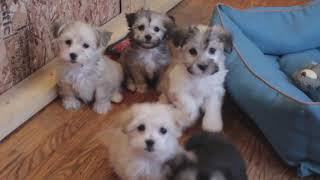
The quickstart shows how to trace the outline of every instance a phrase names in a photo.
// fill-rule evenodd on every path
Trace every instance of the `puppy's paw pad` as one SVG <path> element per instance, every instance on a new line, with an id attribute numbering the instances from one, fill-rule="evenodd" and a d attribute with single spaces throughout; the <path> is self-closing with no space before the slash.
<path id="1" fill-rule="evenodd" d="M 111 101 L 114 103 L 120 103 L 123 99 L 123 97 L 121 93 L 119 92 L 117 92 L 113 94 L 111 98 Z"/>
<path id="2" fill-rule="evenodd" d="M 147 90 L 147 85 L 143 84 L 144 85 L 137 85 L 137 87 L 136 91 L 139 93 L 145 93 Z"/>
<path id="3" fill-rule="evenodd" d="M 93 111 L 94 111 L 99 114 L 104 114 L 111 110 L 111 106 L 110 102 L 106 103 L 94 103 L 93 107 Z"/>
<path id="4" fill-rule="evenodd" d="M 78 99 L 72 98 L 66 98 L 68 99 L 63 99 L 63 105 L 66 110 L 75 110 L 80 108 L 81 107 L 81 103 Z"/>

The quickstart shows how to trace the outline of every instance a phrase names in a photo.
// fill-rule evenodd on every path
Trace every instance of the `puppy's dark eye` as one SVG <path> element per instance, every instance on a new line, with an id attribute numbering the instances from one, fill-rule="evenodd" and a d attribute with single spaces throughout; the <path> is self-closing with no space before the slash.
<path id="1" fill-rule="evenodd" d="M 138 29 L 141 31 L 142 31 L 146 28 L 145 27 L 144 25 L 140 25 L 139 27 L 138 25 Z"/>
<path id="2" fill-rule="evenodd" d="M 163 127 L 160 128 L 160 133 L 163 134 L 163 135 L 167 133 L 167 129 Z"/>
<path id="3" fill-rule="evenodd" d="M 72 44 L 72 40 L 66 40 L 65 43 L 66 44 L 70 46 Z"/>
<path id="4" fill-rule="evenodd" d="M 189 51 L 190 54 L 194 56 L 198 55 L 197 54 L 197 50 L 195 48 L 191 48 Z"/>
<path id="5" fill-rule="evenodd" d="M 210 54 L 214 54 L 216 51 L 216 49 L 214 48 L 210 48 L 209 51 Z"/>
<path id="6" fill-rule="evenodd" d="M 146 125 L 142 124 L 137 127 L 138 131 L 142 132 L 145 131 L 145 126 Z"/>
<path id="7" fill-rule="evenodd" d="M 83 47 L 87 49 L 88 48 L 90 47 L 89 44 L 85 43 L 84 42 Z"/>
<path id="8" fill-rule="evenodd" d="M 154 27 L 154 31 L 157 32 L 161 31 L 160 30 L 160 28 L 158 27 Z"/>

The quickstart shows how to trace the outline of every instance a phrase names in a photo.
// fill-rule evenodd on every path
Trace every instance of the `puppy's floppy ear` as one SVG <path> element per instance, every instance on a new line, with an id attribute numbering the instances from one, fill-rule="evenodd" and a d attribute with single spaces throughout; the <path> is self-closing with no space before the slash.
<path id="1" fill-rule="evenodd" d="M 175 23 L 175 19 L 174 16 L 170 15 L 167 14 L 167 15 L 171 20 L 174 24 Z"/>
<path id="2" fill-rule="evenodd" d="M 112 34 L 113 33 L 103 30 L 99 30 L 101 29 L 96 28 L 96 32 L 98 41 L 98 46 L 101 47 L 107 47 L 109 41 L 110 41 Z"/>
<path id="3" fill-rule="evenodd" d="M 130 14 L 126 14 L 126 17 L 127 23 L 130 29 L 132 27 L 136 19 L 136 13 L 128 13 Z"/>
<path id="4" fill-rule="evenodd" d="M 59 21 L 55 22 L 54 22 L 51 27 L 51 31 L 53 35 L 54 38 L 58 38 L 63 32 L 65 28 L 67 25 L 67 23 L 57 22 Z"/>
<path id="5" fill-rule="evenodd" d="M 189 38 L 195 34 L 199 29 L 198 28 L 194 26 L 191 26 L 186 29 L 175 29 L 173 33 L 173 42 L 176 47 L 183 47 L 186 43 L 188 39 Z"/>
<path id="6" fill-rule="evenodd" d="M 121 114 L 120 120 L 122 125 L 121 124 L 122 132 L 125 134 L 127 134 L 131 132 L 134 128 L 134 127 L 131 123 L 133 119 L 133 107 L 130 107 L 130 108 Z"/>
<path id="7" fill-rule="evenodd" d="M 171 112 L 173 117 L 175 128 L 177 129 L 176 133 L 177 131 L 177 137 L 180 137 L 182 134 L 183 128 L 184 130 L 183 123 L 187 117 L 184 113 L 176 108 L 175 109 L 172 105 L 171 110 Z"/>
<path id="8" fill-rule="evenodd" d="M 227 32 L 228 31 L 223 30 L 221 34 L 219 36 L 220 41 L 224 43 L 224 51 L 227 53 L 231 53 L 233 48 L 233 42 L 231 33 Z"/>
<path id="9" fill-rule="evenodd" d="M 166 34 L 166 38 L 172 38 L 173 36 L 174 31 L 176 28 L 175 18 L 174 17 L 167 14 L 165 14 L 164 27 L 165 27 L 167 31 Z"/>

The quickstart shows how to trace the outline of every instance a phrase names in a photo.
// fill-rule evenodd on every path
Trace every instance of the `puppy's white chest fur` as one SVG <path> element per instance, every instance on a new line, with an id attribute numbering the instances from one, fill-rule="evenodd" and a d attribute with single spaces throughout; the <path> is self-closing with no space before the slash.
<path id="1" fill-rule="evenodd" d="M 192 96 L 199 106 L 200 105 L 201 105 L 205 99 L 206 98 L 213 95 L 223 95 L 224 93 L 223 82 L 224 84 L 225 75 L 227 74 L 227 70 L 223 69 L 213 75 L 209 76 L 197 77 L 192 77 L 186 70 L 184 65 L 178 64 L 172 69 L 172 70 L 169 76 L 170 82 L 170 92 L 173 93 L 179 94 L 180 93 L 186 93 Z"/>
<path id="2" fill-rule="evenodd" d="M 63 80 L 72 85 L 72 87 L 75 92 L 83 101 L 88 102 L 93 100 L 94 92 L 95 94 L 95 89 L 99 83 L 100 83 L 105 80 L 106 73 L 104 69 L 106 68 L 106 62 L 102 59 L 101 58 L 98 62 L 88 65 L 86 65 L 82 67 L 69 68 L 65 68 L 63 71 L 64 77 L 63 75 Z"/>
<path id="3" fill-rule="evenodd" d="M 156 62 L 158 60 L 153 59 L 153 53 L 155 53 L 155 50 L 148 50 L 147 52 L 143 53 L 140 55 L 140 59 L 142 62 L 142 63 L 145 67 L 146 72 L 150 75 L 148 76 L 153 76 L 153 73 L 157 71 L 160 67 L 158 66 Z"/>
<path id="4" fill-rule="evenodd" d="M 98 78 L 99 77 L 98 72 L 94 71 L 93 70 L 86 67 L 80 67 L 82 68 L 72 70 L 68 72 L 66 72 L 66 76 L 65 77 L 68 82 L 72 85 L 72 87 L 78 96 L 85 101 L 90 101 L 93 99 L 94 91 L 94 87 L 96 87 L 96 81 Z"/>
<path id="5" fill-rule="evenodd" d="M 196 78 L 189 80 L 191 81 L 189 86 L 192 96 L 201 98 L 205 98 L 210 96 L 214 93 L 219 94 L 224 93 L 224 91 L 223 85 L 226 73 L 227 73 L 227 70 L 221 70 L 215 74 L 207 77 L 202 77 Z M 222 91 L 223 91 L 223 92 L 219 92 Z"/>
<path id="6" fill-rule="evenodd" d="M 139 54 L 139 57 L 140 65 L 145 68 L 144 69 L 148 75 L 149 78 L 153 78 L 154 74 L 156 73 L 169 63 L 169 59 L 164 58 L 158 48 L 154 48 L 152 49 L 146 49 L 142 50 Z"/>
<path id="7" fill-rule="evenodd" d="M 164 180 L 164 176 L 163 178 L 161 171 L 160 173 L 160 169 L 162 166 L 163 165 L 159 163 L 159 164 L 146 159 L 140 158 L 141 159 L 136 159 L 132 161 L 131 162 L 131 166 L 130 164 L 131 169 L 128 169 L 128 174 L 132 174 L 135 177 L 140 180 Z"/>

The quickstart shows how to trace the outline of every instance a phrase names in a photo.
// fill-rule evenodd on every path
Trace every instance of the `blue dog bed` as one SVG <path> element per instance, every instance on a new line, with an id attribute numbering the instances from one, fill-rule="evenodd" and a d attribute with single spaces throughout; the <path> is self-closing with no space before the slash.
<path id="1" fill-rule="evenodd" d="M 245 10 L 239 10 L 220 4 L 216 7 L 211 24 L 218 24 L 222 26 L 232 33 L 234 42 L 234 50 L 228 57 L 226 62 L 229 72 L 226 81 L 226 85 L 229 92 L 235 101 L 253 120 L 260 129 L 279 155 L 287 164 L 298 168 L 298 174 L 301 176 L 307 176 L 315 173 L 320 175 L 320 102 L 313 102 L 307 95 L 293 84 L 291 77 L 294 72 L 307 66 L 314 62 L 320 63 L 320 2 L 318 1 L 302 6 L 261 8 L 257 8 Z"/>

